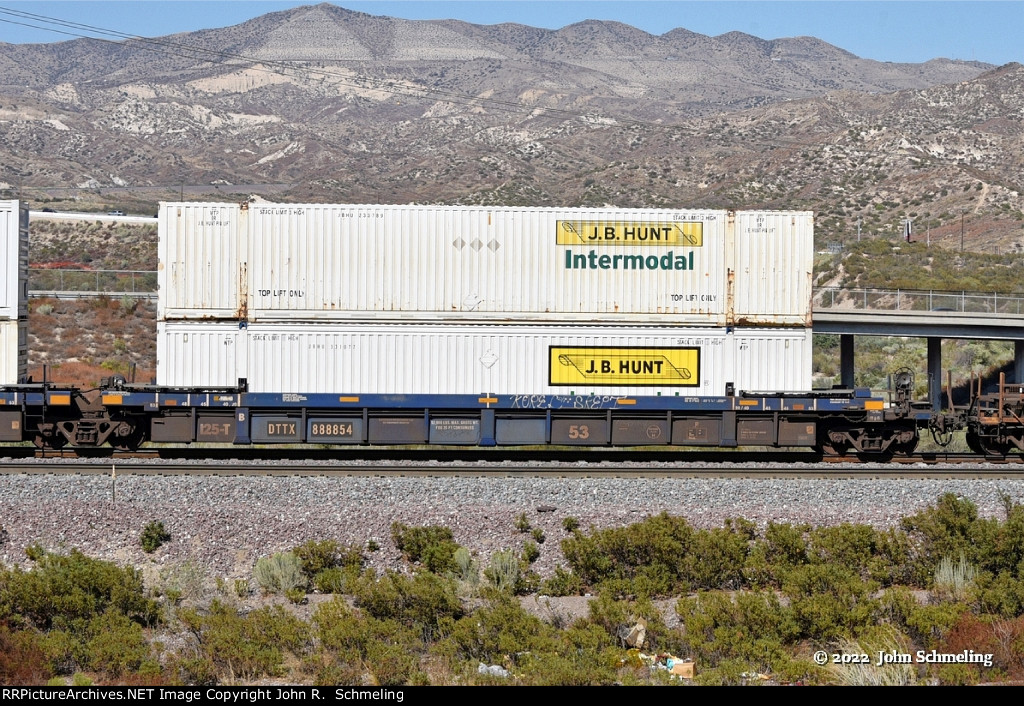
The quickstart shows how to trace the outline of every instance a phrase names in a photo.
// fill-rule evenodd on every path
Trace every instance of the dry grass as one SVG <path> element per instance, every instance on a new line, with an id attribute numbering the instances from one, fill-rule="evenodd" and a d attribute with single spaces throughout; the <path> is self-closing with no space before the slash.
<path id="1" fill-rule="evenodd" d="M 47 378 L 56 382 L 96 385 L 103 378 L 119 373 L 129 378 L 134 365 L 136 381 L 149 381 L 154 377 L 156 364 L 156 328 L 154 303 L 114 297 L 80 300 L 34 299 L 30 303 L 29 328 L 29 374 L 36 380 L 42 379 L 42 366 L 47 365 Z"/>

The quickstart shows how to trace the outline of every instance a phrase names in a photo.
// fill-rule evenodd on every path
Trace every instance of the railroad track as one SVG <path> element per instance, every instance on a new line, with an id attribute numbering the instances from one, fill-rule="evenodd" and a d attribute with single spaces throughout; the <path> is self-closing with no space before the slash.
<path id="1" fill-rule="evenodd" d="M 782 452 L 733 454 L 718 452 L 698 452 L 681 459 L 679 453 L 623 451 L 594 453 L 538 451 L 491 453 L 461 450 L 363 449 L 358 455 L 331 453 L 319 458 L 310 458 L 308 449 L 218 449 L 220 458 L 212 458 L 208 449 L 152 449 L 145 452 L 74 455 L 67 451 L 0 462 L 0 474 L 82 474 L 118 476 L 133 475 L 259 476 L 502 477 L 705 478 L 933 478 L 937 479 L 1018 478 L 1024 473 L 1024 456 L 984 460 L 970 454 L 921 454 L 884 463 L 868 459 L 846 458 L 822 458 L 819 454 Z"/>
<path id="2" fill-rule="evenodd" d="M 369 462 L 405 461 L 468 462 L 498 463 L 508 461 L 594 464 L 610 462 L 696 463 L 715 464 L 749 463 L 874 464 L 886 463 L 903 465 L 926 464 L 930 465 L 943 464 L 955 465 L 977 463 L 1017 466 L 1024 466 L 1024 456 L 1015 454 L 1004 457 L 983 457 L 970 453 L 924 452 L 906 456 L 896 456 L 886 460 L 852 455 L 842 456 L 826 456 L 814 451 L 763 450 L 759 451 L 696 451 L 592 448 L 580 449 L 518 449 L 506 447 L 499 449 L 444 447 L 433 446 L 428 448 L 388 447 L 349 449 L 273 448 L 259 447 L 207 448 L 186 447 L 152 448 L 129 452 L 108 449 L 78 449 L 42 450 L 31 447 L 19 447 L 5 451 L 10 458 L 60 459 L 90 459 L 100 461 L 122 461 L 145 460 L 208 462 L 300 461 L 319 462 L 359 460 Z"/>

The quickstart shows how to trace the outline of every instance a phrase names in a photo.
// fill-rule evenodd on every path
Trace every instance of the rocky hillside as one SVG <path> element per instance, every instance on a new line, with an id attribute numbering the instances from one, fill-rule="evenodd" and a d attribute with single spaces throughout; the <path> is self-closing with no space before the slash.
<path id="1" fill-rule="evenodd" d="M 903 217 L 941 241 L 959 239 L 961 211 L 972 248 L 1007 251 L 1021 241 L 1020 159 L 1024 68 L 937 59 L 923 64 L 889 64 L 862 59 L 811 37 L 767 41 L 734 32 L 711 38 L 680 28 L 657 37 L 620 23 L 587 21 L 553 31 L 511 24 L 482 26 L 453 21 L 411 21 L 361 14 L 324 4 L 269 14 L 236 26 L 159 38 L 112 43 L 84 39 L 49 45 L 0 46 L 0 195 L 19 195 L 58 207 L 109 206 L 150 214 L 157 199 L 239 199 L 253 193 L 284 201 L 499 203 L 504 204 L 809 208 L 819 212 L 821 244 L 850 238 L 859 222 L 866 235 L 898 234 Z"/>

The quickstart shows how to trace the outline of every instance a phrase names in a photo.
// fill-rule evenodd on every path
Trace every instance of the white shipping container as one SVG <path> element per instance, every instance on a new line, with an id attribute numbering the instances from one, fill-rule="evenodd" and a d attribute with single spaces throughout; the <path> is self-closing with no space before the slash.
<path id="1" fill-rule="evenodd" d="M 23 380 L 27 374 L 28 344 L 28 325 L 26 319 L 20 320 L 6 320 L 0 321 L 0 385 L 9 385 L 16 384 Z"/>
<path id="2" fill-rule="evenodd" d="M 553 325 L 498 325 L 271 323 L 252 324 L 241 330 L 231 322 L 159 322 L 157 384 L 172 386 L 228 386 L 245 377 L 252 392 L 362 394 L 433 394 L 656 395 L 717 396 L 725 394 L 727 382 L 739 390 L 798 392 L 810 389 L 811 333 L 809 329 L 751 329 Z"/>
<path id="3" fill-rule="evenodd" d="M 769 326 L 809 326 L 814 223 L 810 212 L 731 212 L 717 210 L 582 208 L 577 209 L 361 205 L 191 204 L 166 203 L 160 207 L 160 320 L 244 318 L 252 322 L 349 320 L 548 323 L 574 321 L 608 324 L 723 326 L 738 323 Z"/>
<path id="4" fill-rule="evenodd" d="M 27 206 L 15 200 L 0 201 L 0 278 L 0 319 L 12 320 L 27 317 L 28 281 L 28 240 L 29 212 Z"/>
<path id="5" fill-rule="evenodd" d="M 248 285 L 245 271 L 247 234 L 240 226 L 242 212 L 238 204 L 208 203 L 162 204 L 159 212 L 158 235 L 158 318 L 202 319 L 207 318 L 245 318 L 244 304 Z"/>
<path id="6" fill-rule="evenodd" d="M 235 386 L 239 377 L 244 377 L 247 366 L 246 331 L 233 322 L 188 323 L 157 323 L 157 385 L 199 388 Z"/>

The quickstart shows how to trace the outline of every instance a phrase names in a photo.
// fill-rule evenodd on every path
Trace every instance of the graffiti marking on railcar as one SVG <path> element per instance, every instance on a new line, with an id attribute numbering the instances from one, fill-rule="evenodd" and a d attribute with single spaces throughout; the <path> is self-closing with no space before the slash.
<path id="1" fill-rule="evenodd" d="M 511 408 L 530 409 L 602 409 L 614 407 L 622 397 L 617 395 L 513 395 L 511 399 Z"/>

